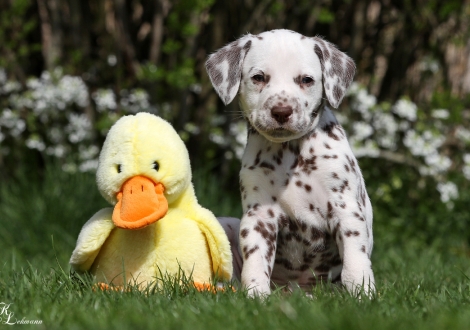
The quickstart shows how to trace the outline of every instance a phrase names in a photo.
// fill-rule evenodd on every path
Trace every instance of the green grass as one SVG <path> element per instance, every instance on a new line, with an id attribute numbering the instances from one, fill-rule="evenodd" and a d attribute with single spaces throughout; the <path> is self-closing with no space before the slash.
<path id="1" fill-rule="evenodd" d="M 43 324 L 23 327 L 37 329 L 107 329 L 146 328 L 169 329 L 403 329 L 467 329 L 470 325 L 470 251 L 462 238 L 448 245 L 425 245 L 419 241 L 400 241 L 398 232 L 388 232 L 397 239 L 376 237 L 373 263 L 379 293 L 372 299 L 357 299 L 328 285 L 313 288 L 313 299 L 299 292 L 287 295 L 277 291 L 264 301 L 246 298 L 246 292 L 228 290 L 216 294 L 195 292 L 188 284 L 178 285 L 168 280 L 162 289 L 156 292 L 140 292 L 132 288 L 129 292 L 94 292 L 88 279 L 71 280 L 67 263 L 81 227 L 92 214 L 107 204 L 96 189 L 93 176 L 81 174 L 66 174 L 50 165 L 40 183 L 32 174 L 25 174 L 22 179 L 12 178 L 0 185 L 0 251 L 1 255 L 0 278 L 0 302 L 11 304 L 8 310 L 19 320 L 42 320 Z M 218 215 L 240 216 L 238 201 L 232 197 L 222 198 L 216 179 L 211 179 L 206 172 L 194 176 L 199 201 Z M 386 222 L 378 220 L 375 226 L 386 226 Z M 383 234 L 387 231 L 382 228 L 378 232 Z"/>

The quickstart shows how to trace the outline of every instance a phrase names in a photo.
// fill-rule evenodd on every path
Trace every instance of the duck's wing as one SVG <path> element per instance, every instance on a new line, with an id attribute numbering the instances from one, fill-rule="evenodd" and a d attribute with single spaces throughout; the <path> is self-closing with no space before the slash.
<path id="1" fill-rule="evenodd" d="M 213 214 L 208 210 L 201 207 L 201 208 L 197 213 L 196 219 L 194 219 L 198 224 L 198 226 L 203 233 L 205 235 L 210 252 L 212 261 L 212 266 L 214 274 L 217 274 L 218 278 L 224 280 L 230 280 L 232 277 L 233 270 L 231 249 L 229 241 L 223 228 Z"/>
<path id="2" fill-rule="evenodd" d="M 88 220 L 82 228 L 77 240 L 77 243 L 69 262 L 74 270 L 80 272 L 88 271 L 92 265 L 103 244 L 115 226 L 112 220 L 112 216 L 113 208 L 106 208 L 99 211 Z"/>

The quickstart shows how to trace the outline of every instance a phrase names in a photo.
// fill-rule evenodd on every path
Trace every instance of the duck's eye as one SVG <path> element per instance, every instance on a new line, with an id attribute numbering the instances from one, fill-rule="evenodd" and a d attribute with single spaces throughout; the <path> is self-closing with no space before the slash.
<path id="1" fill-rule="evenodd" d="M 307 77 L 303 77 L 302 80 L 302 84 L 308 85 L 309 86 L 313 84 L 314 82 L 313 78 L 306 76 Z"/>
<path id="2" fill-rule="evenodd" d="M 156 160 L 153 164 L 153 169 L 157 171 L 159 170 L 159 164 Z"/>
<path id="3" fill-rule="evenodd" d="M 121 166 L 122 168 L 121 164 L 117 164 L 116 167 L 117 172 L 120 173 L 122 172 L 122 170 Z"/>
<path id="4" fill-rule="evenodd" d="M 252 79 L 253 80 L 256 82 L 265 82 L 265 79 L 263 75 L 261 74 L 257 74 L 253 76 Z"/>

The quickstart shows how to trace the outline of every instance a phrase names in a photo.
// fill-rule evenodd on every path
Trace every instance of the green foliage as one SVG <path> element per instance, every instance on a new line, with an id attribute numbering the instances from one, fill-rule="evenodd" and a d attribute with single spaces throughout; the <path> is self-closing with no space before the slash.
<path id="1" fill-rule="evenodd" d="M 20 66 L 28 67 L 28 57 L 37 55 L 40 51 L 40 44 L 27 42 L 31 35 L 38 30 L 38 21 L 35 17 L 24 20 L 34 3 L 30 0 L 18 0 L 16 1 L 11 1 L 9 5 L 4 4 L 0 6 L 0 55 L 0 67 L 16 70 Z"/>
<path id="2" fill-rule="evenodd" d="M 335 18 L 335 17 L 334 13 L 327 8 L 323 8 L 323 6 L 320 10 L 318 15 L 318 19 L 319 23 L 323 23 L 327 24 L 333 22 Z"/>
<path id="3" fill-rule="evenodd" d="M 445 90 L 445 91 L 433 93 L 432 98 L 430 104 L 431 107 L 439 109 L 450 109 L 450 115 L 448 119 L 448 124 L 457 124 L 461 123 L 466 119 L 464 116 L 465 111 L 464 110 L 470 108 L 470 95 L 465 98 L 457 97 L 451 94 L 450 90 Z"/>

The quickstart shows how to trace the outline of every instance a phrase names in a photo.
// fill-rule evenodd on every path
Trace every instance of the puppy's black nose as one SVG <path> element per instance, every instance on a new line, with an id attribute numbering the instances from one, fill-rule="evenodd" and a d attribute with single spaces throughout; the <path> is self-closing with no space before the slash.
<path id="1" fill-rule="evenodd" d="M 293 111 L 292 107 L 288 106 L 276 106 L 271 109 L 271 114 L 274 119 L 280 124 L 282 124 L 288 121 L 290 116 L 292 115 Z"/>

